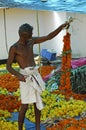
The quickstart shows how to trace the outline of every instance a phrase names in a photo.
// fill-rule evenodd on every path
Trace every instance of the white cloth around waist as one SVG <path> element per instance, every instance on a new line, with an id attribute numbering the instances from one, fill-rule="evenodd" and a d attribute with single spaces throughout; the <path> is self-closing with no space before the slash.
<path id="1" fill-rule="evenodd" d="M 26 82 L 24 82 L 20 81 L 20 86 L 21 100 L 22 104 L 36 103 L 36 105 L 39 110 L 43 109 L 43 107 L 44 107 L 42 102 L 41 95 L 42 91 L 46 90 L 45 89 L 45 84 L 40 74 L 39 73 L 37 68 L 33 67 L 27 67 L 23 69 L 20 69 L 20 73 L 24 75 L 25 75 L 26 79 Z"/>

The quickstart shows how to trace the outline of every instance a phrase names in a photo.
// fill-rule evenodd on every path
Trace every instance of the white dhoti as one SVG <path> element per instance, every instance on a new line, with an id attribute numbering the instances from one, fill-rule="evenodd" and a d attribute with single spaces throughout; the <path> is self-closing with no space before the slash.
<path id="1" fill-rule="evenodd" d="M 33 67 L 27 67 L 23 69 L 20 69 L 20 73 L 26 76 L 26 82 L 24 82 L 20 81 L 20 86 L 21 100 L 22 104 L 25 104 L 36 103 L 36 105 L 39 110 L 43 109 L 43 107 L 44 107 L 42 102 L 41 95 L 42 91 L 46 90 L 45 89 L 45 84 L 43 80 L 42 79 L 41 75 L 39 73 L 37 68 Z"/>

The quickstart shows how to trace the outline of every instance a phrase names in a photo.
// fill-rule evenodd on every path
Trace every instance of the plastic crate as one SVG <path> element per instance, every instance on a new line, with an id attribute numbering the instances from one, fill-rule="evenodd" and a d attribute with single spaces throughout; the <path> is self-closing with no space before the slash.
<path id="1" fill-rule="evenodd" d="M 46 49 L 42 49 L 41 54 L 41 56 L 51 61 L 56 60 L 56 53 L 51 52 Z"/>
<path id="2" fill-rule="evenodd" d="M 45 58 L 46 58 L 47 49 L 42 49 L 41 54 L 42 57 Z"/>
<path id="3" fill-rule="evenodd" d="M 48 52 L 47 50 L 46 54 L 46 58 L 51 61 L 57 60 L 56 59 L 56 53 Z"/>

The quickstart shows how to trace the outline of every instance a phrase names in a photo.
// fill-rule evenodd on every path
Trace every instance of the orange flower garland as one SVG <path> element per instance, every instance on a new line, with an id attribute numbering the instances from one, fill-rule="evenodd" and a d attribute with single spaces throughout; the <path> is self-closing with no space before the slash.
<path id="1" fill-rule="evenodd" d="M 51 92 L 54 93 L 58 93 L 56 94 L 60 93 L 66 96 L 64 97 L 69 100 L 70 99 L 70 95 L 75 99 L 86 100 L 86 94 L 82 95 L 84 94 L 77 94 L 72 91 L 71 86 L 70 75 L 71 77 L 71 57 L 72 59 L 71 52 L 70 37 L 70 35 L 67 31 L 66 34 L 63 39 L 64 45 L 63 47 L 62 64 L 61 70 L 62 74 L 60 79 L 60 83 L 59 90 L 61 91 L 56 90 L 58 91 Z"/>
<path id="2" fill-rule="evenodd" d="M 71 91 L 69 90 L 71 90 L 70 77 L 71 71 L 70 73 L 71 65 L 71 53 L 70 38 L 70 34 L 67 32 L 63 39 L 64 44 L 63 48 L 62 59 L 62 65 L 61 69 L 62 75 L 61 76 L 59 90 Z"/>
<path id="3" fill-rule="evenodd" d="M 71 45 L 70 39 L 70 35 L 67 31 L 66 34 L 63 39 L 64 44 L 63 48 L 62 59 L 62 65 L 61 69 L 62 75 L 61 73 L 60 83 L 59 90 L 56 90 L 51 93 L 60 94 L 66 95 L 65 96 L 65 97 L 68 101 L 70 99 L 70 95 L 75 99 L 86 100 L 86 94 L 77 94 L 72 91 L 71 86 L 70 78 L 71 74 L 71 57 L 72 59 L 71 52 L 71 47 L 70 43 Z"/>

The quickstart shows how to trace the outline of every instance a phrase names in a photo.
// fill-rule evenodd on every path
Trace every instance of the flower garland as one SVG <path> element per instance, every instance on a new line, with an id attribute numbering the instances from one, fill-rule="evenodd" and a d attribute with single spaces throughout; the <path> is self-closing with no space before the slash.
<path id="1" fill-rule="evenodd" d="M 70 38 L 70 33 L 66 32 L 66 34 L 63 39 L 64 44 L 63 48 L 62 57 L 62 64 L 61 71 L 62 73 L 61 74 L 60 83 L 59 90 L 70 91 L 71 89 L 70 78 L 71 72 L 70 68 L 71 70 L 71 53 Z"/>

